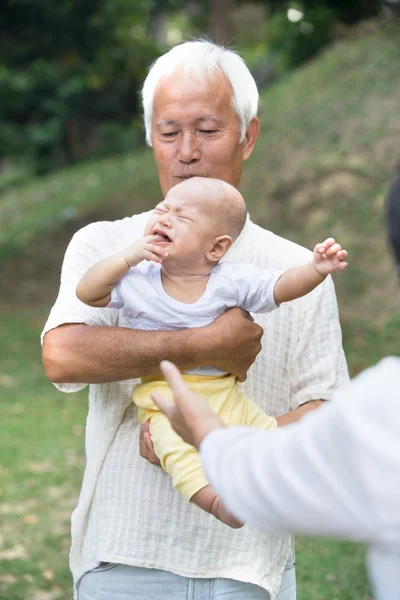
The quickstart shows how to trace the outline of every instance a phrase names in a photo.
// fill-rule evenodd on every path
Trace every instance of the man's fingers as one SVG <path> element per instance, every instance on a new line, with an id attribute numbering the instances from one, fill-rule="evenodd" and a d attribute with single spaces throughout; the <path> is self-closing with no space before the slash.
<path id="1" fill-rule="evenodd" d="M 160 394 L 157 392 L 153 392 L 152 394 L 151 392 L 151 397 L 162 413 L 168 416 L 169 409 L 173 406 L 172 402 L 166 399 Z"/>
<path id="2" fill-rule="evenodd" d="M 160 365 L 161 370 L 174 395 L 175 399 L 178 403 L 182 398 L 186 397 L 189 391 L 186 385 L 178 368 L 172 363 L 168 361 L 162 361 Z"/>
<path id="3" fill-rule="evenodd" d="M 142 457 L 153 465 L 160 466 L 161 464 L 156 454 L 155 453 L 153 443 L 151 438 L 150 429 L 150 421 L 147 421 L 141 425 L 140 430 L 140 440 L 139 445 L 141 458 Z"/>
<path id="4" fill-rule="evenodd" d="M 254 319 L 250 313 L 242 309 L 238 309 L 241 311 L 243 317 L 252 322 L 254 322 Z"/>
<path id="5" fill-rule="evenodd" d="M 148 433 L 149 435 L 149 425 L 150 425 L 149 421 L 145 421 L 145 422 L 141 424 L 140 429 L 140 435 L 139 437 L 141 446 L 142 445 L 146 445 L 145 442 L 145 434 Z"/>
<path id="6" fill-rule="evenodd" d="M 154 453 L 154 449 L 150 433 L 149 432 L 145 432 L 144 435 L 144 442 L 147 449 L 151 454 Z"/>

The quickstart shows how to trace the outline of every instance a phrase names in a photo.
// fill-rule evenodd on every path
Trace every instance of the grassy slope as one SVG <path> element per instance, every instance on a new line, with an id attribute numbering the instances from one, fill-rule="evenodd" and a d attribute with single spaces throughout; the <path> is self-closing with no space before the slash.
<path id="1" fill-rule="evenodd" d="M 244 186 L 254 219 L 282 235 L 309 247 L 327 235 L 337 236 L 350 252 L 350 268 L 344 276 L 336 278 L 347 352 L 353 373 L 374 362 L 386 353 L 399 351 L 398 338 L 400 323 L 398 286 L 388 253 L 384 228 L 384 200 L 395 163 L 400 159 L 399 147 L 400 123 L 398 108 L 400 102 L 399 55 L 398 40 L 400 29 L 399 24 L 380 31 L 373 36 L 341 44 L 266 93 L 262 100 L 261 114 L 263 134 L 257 146 L 251 167 L 245 173 Z"/>
<path id="2" fill-rule="evenodd" d="M 343 43 L 264 94 L 261 109 L 263 131 L 254 156 L 246 168 L 242 187 L 254 218 L 262 225 L 310 247 L 327 233 L 337 235 L 351 249 L 352 269 L 337 282 L 347 351 L 353 373 L 390 351 L 398 352 L 399 317 L 394 314 L 398 297 L 382 227 L 382 206 L 390 172 L 396 158 L 400 128 L 398 113 L 400 87 L 396 73 L 398 26 L 356 41 Z M 0 335 L 0 392 L 7 418 L 0 421 L 0 453 L 2 457 L 0 499 L 1 534 L 0 539 L 0 597 L 9 600 L 71 600 L 70 581 L 67 565 L 69 515 L 76 498 L 83 465 L 83 431 L 86 408 L 85 392 L 70 396 L 58 395 L 45 380 L 41 369 L 37 337 L 48 308 L 47 304 L 29 310 L 22 319 L 11 307 L 3 313 Z M 78 213 L 92 217 L 101 204 L 114 202 L 124 215 L 151 204 L 159 193 L 151 156 L 146 152 L 67 170 L 0 197 L 0 246 L 3 256 L 23 249 L 55 222 L 61 224 Z M 353 600 L 369 598 L 363 562 L 364 549 L 351 544 L 303 539 L 298 541 L 299 600 Z"/>

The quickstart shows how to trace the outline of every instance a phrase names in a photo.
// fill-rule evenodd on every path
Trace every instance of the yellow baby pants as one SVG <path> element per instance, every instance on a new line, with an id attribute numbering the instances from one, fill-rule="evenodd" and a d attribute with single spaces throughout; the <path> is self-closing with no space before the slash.
<path id="1" fill-rule="evenodd" d="M 161 413 L 150 397 L 152 392 L 156 392 L 173 401 L 171 390 L 166 381 L 158 378 L 143 378 L 141 383 L 133 388 L 133 399 L 139 410 L 139 418 L 142 423 L 150 419 L 150 431 L 155 451 L 165 471 L 171 476 L 174 487 L 188 500 L 196 493 L 209 483 L 204 475 L 199 454 L 195 448 L 185 443 L 173 430 L 168 419 Z M 212 410 L 218 414 L 226 425 L 241 425 L 269 429 L 275 428 L 277 424 L 275 419 L 266 415 L 257 404 L 247 398 L 233 375 L 207 377 L 198 375 L 183 374 L 183 377 L 189 388 L 195 392 L 207 402 Z"/>

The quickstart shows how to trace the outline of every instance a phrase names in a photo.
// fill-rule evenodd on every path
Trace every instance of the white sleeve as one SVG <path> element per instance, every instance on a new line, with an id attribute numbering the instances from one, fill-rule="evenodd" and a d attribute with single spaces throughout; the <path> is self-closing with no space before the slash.
<path id="1" fill-rule="evenodd" d="M 109 308 L 122 309 L 124 305 L 123 296 L 122 298 L 121 289 L 121 281 L 118 281 L 116 285 L 114 287 L 111 292 L 111 299 L 107 306 L 107 308 Z"/>
<path id="2" fill-rule="evenodd" d="M 231 275 L 236 286 L 238 295 L 238 302 L 240 307 L 247 311 L 255 313 L 268 313 L 278 308 L 274 296 L 274 290 L 276 282 L 282 274 L 282 271 L 260 269 L 250 264 L 244 264 L 240 263 L 231 265 Z"/>
<path id="3" fill-rule="evenodd" d="M 400 359 L 390 358 L 362 374 L 335 395 L 334 399 L 296 424 L 267 432 L 241 427 L 237 427 L 215 430 L 203 440 L 200 449 L 204 470 L 209 481 L 235 516 L 253 526 L 269 530 L 308 534 L 337 536 L 400 548 L 400 400 L 398 384 L 400 377 Z"/>
<path id="4" fill-rule="evenodd" d="M 41 335 L 41 343 L 47 332 L 61 325 L 76 323 L 89 325 L 108 326 L 115 325 L 117 312 L 106 308 L 96 308 L 90 307 L 80 301 L 76 295 L 76 287 L 83 274 L 96 262 L 105 257 L 101 253 L 99 239 L 101 235 L 102 223 L 94 223 L 78 231 L 73 237 L 65 253 L 61 274 L 61 281 L 57 299 L 51 310 L 50 314 Z M 73 392 L 83 389 L 86 384 L 71 384 L 66 382 L 62 384 L 54 384 L 60 391 Z"/>
<path id="5" fill-rule="evenodd" d="M 349 379 L 347 366 L 342 344 L 342 337 L 335 291 L 332 278 L 328 276 L 325 281 L 308 295 L 294 302 L 300 303 L 301 307 L 298 329 L 298 338 L 295 349 L 290 359 L 289 367 L 290 387 L 290 410 L 294 410 L 299 406 L 311 400 L 321 399 L 326 400 L 330 398 L 336 389 L 348 383 Z"/>

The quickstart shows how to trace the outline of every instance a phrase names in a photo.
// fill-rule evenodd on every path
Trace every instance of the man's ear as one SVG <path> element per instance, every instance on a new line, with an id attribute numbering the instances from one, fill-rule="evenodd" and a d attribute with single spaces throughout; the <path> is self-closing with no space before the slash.
<path id="1" fill-rule="evenodd" d="M 223 258 L 223 257 L 228 251 L 232 247 L 233 241 L 231 237 L 227 235 L 223 235 L 215 238 L 213 247 L 211 249 L 207 254 L 207 259 L 211 262 L 217 262 Z"/>
<path id="2" fill-rule="evenodd" d="M 258 137 L 259 132 L 260 128 L 260 123 L 258 117 L 253 117 L 248 126 L 245 136 L 243 150 L 243 159 L 246 160 L 251 156 L 255 144 Z"/>

